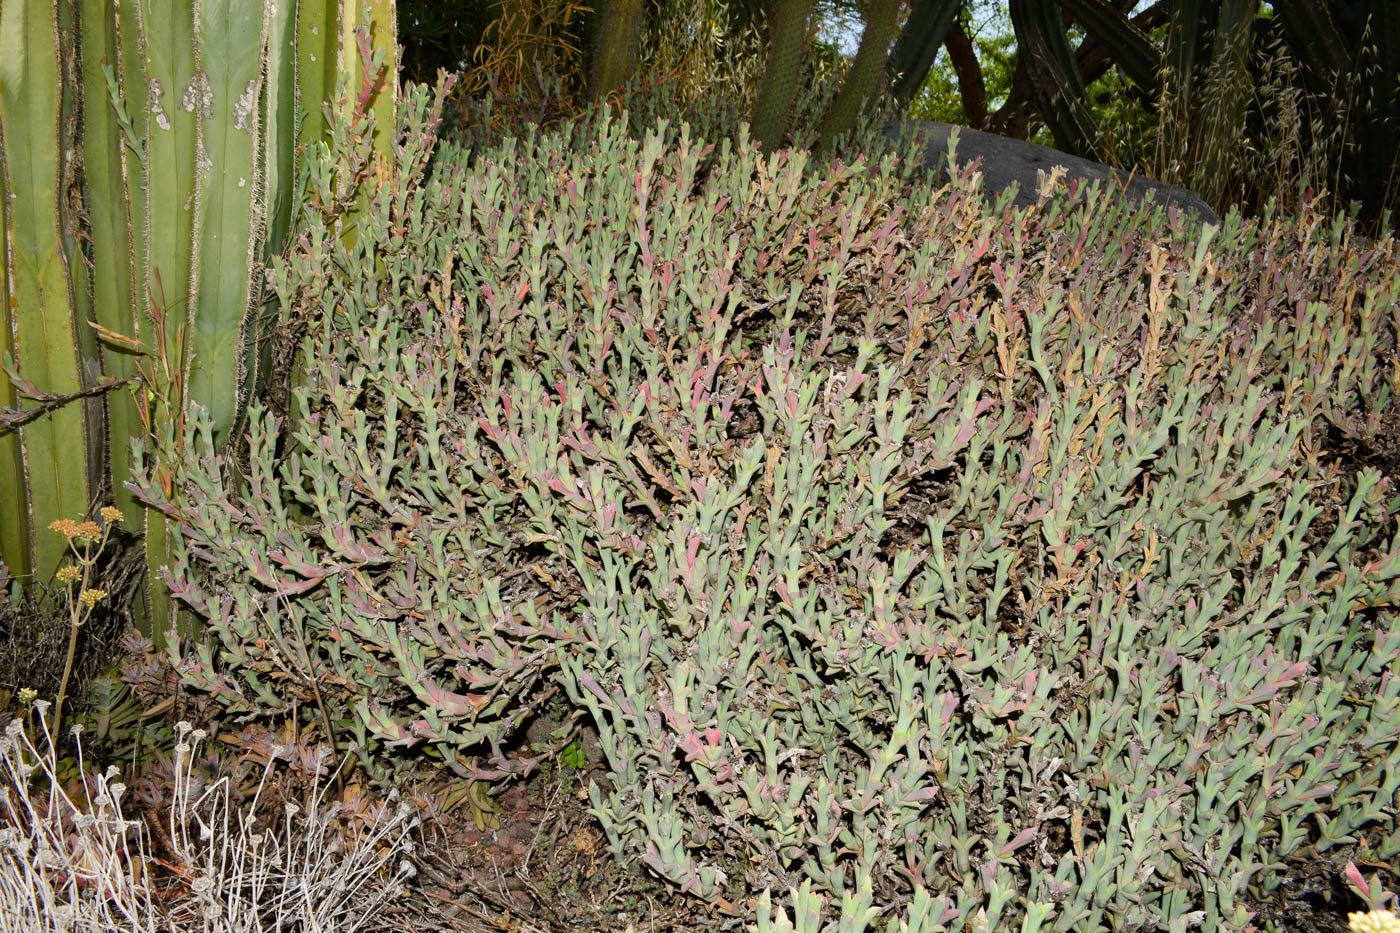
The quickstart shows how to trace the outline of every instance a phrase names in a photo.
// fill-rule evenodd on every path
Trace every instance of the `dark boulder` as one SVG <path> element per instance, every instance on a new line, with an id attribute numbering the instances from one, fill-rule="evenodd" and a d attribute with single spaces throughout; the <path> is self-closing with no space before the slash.
<path id="1" fill-rule="evenodd" d="M 1220 224 L 1219 216 L 1200 197 L 1190 190 L 1128 173 L 1044 146 L 958 126 L 958 141 L 955 158 L 960 167 L 979 159 L 987 198 L 993 199 L 1014 182 L 1020 185 L 1013 202 L 1016 207 L 1025 208 L 1037 202 L 1038 172 L 1048 173 L 1056 165 L 1064 166 L 1066 179 L 1100 180 L 1106 189 L 1117 190 L 1141 201 L 1150 190 L 1157 205 L 1176 205 L 1205 223 Z M 895 121 L 885 125 L 883 132 L 886 139 L 895 144 L 901 143 L 901 134 L 920 134 L 923 138 L 925 167 L 941 172 L 945 169 L 951 124 L 930 121 Z"/>

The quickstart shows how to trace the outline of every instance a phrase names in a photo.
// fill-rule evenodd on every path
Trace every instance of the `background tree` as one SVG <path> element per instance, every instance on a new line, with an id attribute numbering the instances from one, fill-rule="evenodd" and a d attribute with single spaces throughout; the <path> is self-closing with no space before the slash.
<path id="1" fill-rule="evenodd" d="M 846 112 L 880 98 L 905 116 L 946 119 L 1014 138 L 1031 139 L 1195 189 L 1219 210 L 1236 203 L 1258 210 L 1274 195 L 1291 201 L 1302 179 L 1331 190 L 1338 205 L 1359 201 L 1363 218 L 1374 223 L 1396 205 L 1396 152 L 1400 147 L 1400 14 L 1389 0 L 1172 0 L 900 0 L 696 0 L 665 4 L 650 0 L 595 0 L 573 28 L 578 106 L 624 85 L 628 77 L 685 71 L 684 55 L 668 54 L 656 37 L 707 36 L 716 47 L 696 76 L 716 75 L 716 62 L 730 55 L 726 82 L 743 75 L 750 83 L 739 93 L 764 109 L 748 111 L 766 141 L 776 114 L 793 112 L 798 72 L 809 90 L 812 74 L 854 67 L 851 47 L 838 50 L 830 26 L 843 27 L 848 39 L 859 37 L 868 14 L 884 16 L 860 58 L 862 66 L 883 57 L 886 86 L 855 88 L 821 130 L 847 125 Z M 499 65 L 500 60 L 480 56 L 485 22 L 521 6 L 558 7 L 564 0 L 484 0 L 459 6 L 447 0 L 409 0 L 399 7 L 407 64 L 421 80 L 426 63 L 455 60 Z M 637 4 L 641 17 L 637 40 L 615 61 L 629 63 L 606 88 L 595 80 L 589 96 L 585 77 L 599 58 L 599 23 L 613 4 Z M 768 56 L 776 25 L 808 43 L 792 46 L 800 65 Z M 818 127 L 827 111 L 818 110 L 806 132 Z M 757 54 L 756 65 L 738 61 Z"/>
<path id="2" fill-rule="evenodd" d="M 497 0 L 481 0 L 464 3 L 457 0 L 413 0 L 399 3 L 397 11 L 398 36 L 402 49 L 400 65 L 401 74 L 405 79 L 424 84 L 432 84 L 440 69 L 456 74 L 468 67 L 472 51 L 482 44 L 487 26 L 499 17 L 501 5 Z"/>

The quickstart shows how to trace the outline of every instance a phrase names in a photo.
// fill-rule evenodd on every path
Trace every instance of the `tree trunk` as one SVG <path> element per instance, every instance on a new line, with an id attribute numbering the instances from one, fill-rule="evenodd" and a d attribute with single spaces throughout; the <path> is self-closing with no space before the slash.
<path id="1" fill-rule="evenodd" d="M 944 38 L 944 44 L 958 79 L 960 93 L 968 123 L 971 128 L 982 130 L 986 128 L 988 119 L 988 105 L 983 74 L 971 42 L 960 20 L 955 18 Z"/>

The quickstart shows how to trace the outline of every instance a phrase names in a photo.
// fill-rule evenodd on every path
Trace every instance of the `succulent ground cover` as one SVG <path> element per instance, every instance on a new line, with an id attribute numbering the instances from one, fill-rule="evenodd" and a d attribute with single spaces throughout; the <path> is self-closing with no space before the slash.
<path id="1" fill-rule="evenodd" d="M 1400 780 L 1400 685 L 1391 673 L 1400 575 L 1396 246 L 1354 241 L 1346 223 L 1308 214 L 1205 228 L 1050 179 L 1031 210 L 985 205 L 968 171 L 935 188 L 911 158 L 810 165 L 800 152 L 761 156 L 745 137 L 712 145 L 673 125 L 635 136 L 606 115 L 468 150 L 434 143 L 431 101 L 420 88 L 405 108 L 398 158 L 353 238 L 311 211 L 292 257 L 274 271 L 296 369 L 273 409 L 254 409 L 241 458 L 212 457 L 207 424 L 193 419 L 176 497 L 137 483 L 182 532 L 171 591 L 202 619 L 205 633 L 172 656 L 183 687 L 253 735 L 258 724 L 291 723 L 302 744 L 329 743 L 357 786 L 401 787 L 420 801 L 464 845 L 485 838 L 514 878 L 550 864 L 556 885 L 509 890 L 506 871 L 477 862 L 476 914 L 596 928 L 607 891 L 629 890 L 622 924 L 733 926 L 814 931 L 837 917 L 844 928 L 995 929 L 1296 928 L 1327 892 L 1316 928 L 1394 883 L 1400 847 L 1393 813 Z M 334 152 L 311 173 L 309 199 L 332 205 L 339 185 Z M 440 898 L 461 901 L 461 876 L 423 860 Z M 586 833 L 553 832 L 584 794 Z M 591 899 L 577 914 L 563 909 L 571 889 Z"/>

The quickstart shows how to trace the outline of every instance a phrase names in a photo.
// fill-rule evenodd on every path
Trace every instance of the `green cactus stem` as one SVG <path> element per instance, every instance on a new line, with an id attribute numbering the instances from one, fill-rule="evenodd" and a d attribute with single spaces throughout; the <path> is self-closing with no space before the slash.
<path id="1" fill-rule="evenodd" d="M 771 39 L 767 65 L 759 85 L 751 123 L 754 136 L 763 152 L 769 152 L 778 147 L 786 127 L 809 42 L 809 24 L 814 0 L 779 0 L 770 22 Z"/>
<path id="2" fill-rule="evenodd" d="M 891 41 L 896 31 L 899 0 L 871 0 L 867 9 L 865 26 L 855 59 L 841 90 L 829 106 L 818 128 L 821 149 L 826 149 L 834 139 L 852 127 L 866 100 L 880 90 L 879 85 L 883 79 Z"/>

